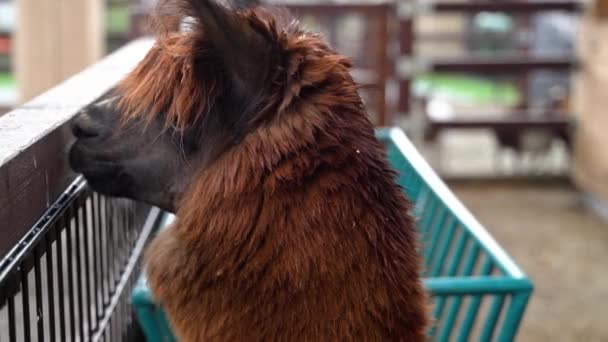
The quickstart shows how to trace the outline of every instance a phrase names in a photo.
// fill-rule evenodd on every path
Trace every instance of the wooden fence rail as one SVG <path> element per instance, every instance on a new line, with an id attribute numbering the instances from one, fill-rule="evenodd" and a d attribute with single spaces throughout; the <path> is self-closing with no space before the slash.
<path id="1" fill-rule="evenodd" d="M 143 247 L 160 218 L 160 210 L 130 201 L 107 198 L 91 191 L 84 180 L 72 172 L 67 164 L 67 153 L 72 141 L 69 125 L 73 117 L 85 107 L 105 94 L 140 61 L 151 45 L 152 40 L 142 39 L 133 42 L 103 60 L 0 118 L 0 252 L 0 341 L 65 341 L 86 340 L 135 341 L 139 340 L 129 300 L 129 296 L 139 273 L 139 261 Z"/>

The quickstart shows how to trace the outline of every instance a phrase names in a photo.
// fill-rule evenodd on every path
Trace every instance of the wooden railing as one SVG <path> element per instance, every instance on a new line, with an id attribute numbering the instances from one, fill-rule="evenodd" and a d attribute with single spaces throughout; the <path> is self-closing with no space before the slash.
<path id="1" fill-rule="evenodd" d="M 134 341 L 141 339 L 130 308 L 129 295 L 139 272 L 139 259 L 143 248 L 160 218 L 160 210 L 122 199 L 110 199 L 89 190 L 85 181 L 70 170 L 66 161 L 67 151 L 72 141 L 69 125 L 73 117 L 82 109 L 109 91 L 143 56 L 151 45 L 151 40 L 135 41 L 96 64 L 22 106 L 0 117 L 0 230 L 2 234 L 0 241 L 0 341 L 101 341 Z"/>

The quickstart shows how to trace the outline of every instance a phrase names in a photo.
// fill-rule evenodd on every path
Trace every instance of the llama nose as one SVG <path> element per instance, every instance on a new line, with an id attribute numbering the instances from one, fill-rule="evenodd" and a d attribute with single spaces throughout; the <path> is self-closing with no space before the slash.
<path id="1" fill-rule="evenodd" d="M 71 126 L 72 130 L 72 134 L 77 138 L 91 138 L 99 136 L 101 132 L 101 128 L 99 124 L 95 122 L 95 121 L 87 111 L 84 111 L 77 115 Z"/>

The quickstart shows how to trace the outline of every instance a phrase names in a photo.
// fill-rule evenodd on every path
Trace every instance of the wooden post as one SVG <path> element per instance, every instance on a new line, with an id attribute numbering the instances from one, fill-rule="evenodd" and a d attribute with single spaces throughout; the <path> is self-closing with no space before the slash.
<path id="1" fill-rule="evenodd" d="M 386 90 L 388 78 L 389 67 L 388 62 L 387 47 L 389 43 L 389 12 L 392 7 L 386 6 L 378 7 L 376 14 L 377 21 L 377 36 L 376 40 L 377 46 L 377 85 L 378 89 L 377 108 L 377 125 L 382 126 L 390 126 L 392 123 L 391 113 L 388 113 L 387 108 Z"/>
<path id="2" fill-rule="evenodd" d="M 414 53 L 413 48 L 415 35 L 414 32 L 414 22 L 412 18 L 408 18 L 404 19 L 400 19 L 399 26 L 399 47 L 400 51 L 399 56 L 403 56 L 411 59 Z M 409 77 L 399 80 L 399 91 L 398 110 L 400 114 L 408 115 L 411 109 L 410 105 L 411 97 L 411 89 L 412 79 Z"/>
<path id="3" fill-rule="evenodd" d="M 93 63 L 102 57 L 104 53 L 104 40 L 105 24 L 104 20 L 105 2 L 101 0 L 17 0 L 17 15 L 15 35 L 14 65 L 20 102 L 22 103 L 36 96 Z"/>
<path id="4" fill-rule="evenodd" d="M 605 93 L 608 88 L 608 69 L 605 62 L 605 57 L 608 53 L 608 42 L 604 39 L 608 33 L 608 20 L 600 9 L 601 5 L 589 8 L 582 20 L 581 31 L 578 35 L 578 53 L 584 65 L 583 69 L 577 74 L 572 104 L 577 115 L 577 124 L 574 138 L 572 171 L 574 180 L 579 189 L 588 194 L 597 201 L 591 208 L 602 208 L 608 213 L 608 155 L 604 151 L 608 138 L 606 131 L 608 124 L 608 117 L 605 112 L 608 105 L 608 98 Z"/>

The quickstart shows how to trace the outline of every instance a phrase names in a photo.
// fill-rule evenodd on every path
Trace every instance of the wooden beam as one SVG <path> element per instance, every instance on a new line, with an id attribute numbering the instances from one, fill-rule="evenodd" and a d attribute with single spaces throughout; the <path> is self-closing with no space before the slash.
<path id="1" fill-rule="evenodd" d="M 269 1 L 263 1 L 263 3 L 267 3 L 275 6 L 284 7 L 294 12 L 318 13 L 321 14 L 353 12 L 363 12 L 384 11 L 388 8 L 392 8 L 395 4 L 391 1 L 377 1 L 373 0 L 352 2 L 345 2 L 335 3 L 323 1 L 311 0 L 296 1 L 274 0 Z"/>
<path id="2" fill-rule="evenodd" d="M 104 35 L 105 27 L 104 18 L 105 2 L 101 0 L 16 0 L 17 12 L 16 29 L 14 35 L 14 69 L 21 103 L 38 95 L 103 57 L 104 47 Z"/>
<path id="3" fill-rule="evenodd" d="M 429 63 L 433 71 L 442 72 L 490 72 L 500 74 L 508 74 L 518 72 L 540 70 L 566 70 L 578 68 L 579 64 L 576 59 L 568 57 L 540 57 L 518 56 L 497 56 L 495 57 L 466 57 L 454 59 L 436 59 Z"/>
<path id="4" fill-rule="evenodd" d="M 484 128 L 501 129 L 520 130 L 537 128 L 542 129 L 556 130 L 566 129 L 574 125 L 574 121 L 572 119 L 564 118 L 541 118 L 537 119 L 525 118 L 503 118 L 499 119 L 479 118 L 469 118 L 471 119 L 430 120 L 429 125 L 431 125 L 433 129 L 439 130 L 444 129 L 475 129 Z"/>
<path id="5" fill-rule="evenodd" d="M 603 9 L 594 5 L 581 19 L 577 45 L 577 51 L 585 66 L 583 70 L 575 76 L 572 100 L 572 106 L 579 115 L 578 119 L 580 123 L 575 133 L 572 164 L 572 175 L 577 186 L 582 192 L 587 193 L 597 198 L 599 202 L 608 202 L 608 154 L 603 150 L 608 142 L 606 131 L 608 124 L 608 116 L 605 111 L 608 106 L 608 98 L 605 93 L 608 86 L 608 69 L 604 58 L 608 53 L 608 45 L 605 37 L 608 32 L 608 22 L 603 17 Z"/>
<path id="6" fill-rule="evenodd" d="M 560 11 L 579 12 L 584 9 L 584 4 L 582 1 L 560 0 L 535 0 L 531 1 L 509 0 L 504 1 L 437 1 L 424 4 L 436 12 L 457 12 L 472 13 L 485 11 L 494 12 L 519 13 L 527 13 L 545 11 Z"/>

